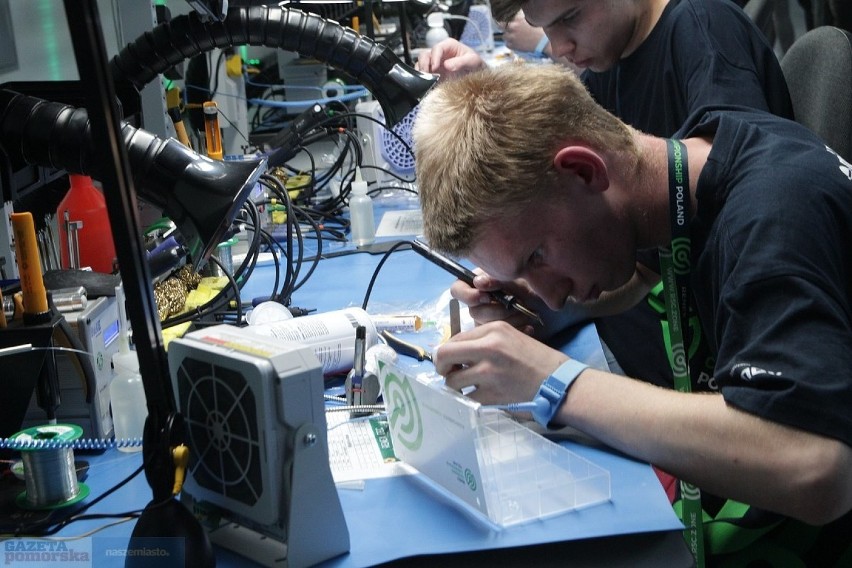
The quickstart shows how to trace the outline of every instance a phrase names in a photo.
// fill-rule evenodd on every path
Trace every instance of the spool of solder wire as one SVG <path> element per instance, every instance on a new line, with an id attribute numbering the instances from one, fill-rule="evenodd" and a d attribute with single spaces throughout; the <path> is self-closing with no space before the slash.
<path id="1" fill-rule="evenodd" d="M 24 509 L 52 509 L 68 506 L 80 501 L 89 495 L 89 487 L 77 481 L 72 443 L 82 435 L 82 428 L 76 425 L 66 424 L 52 424 L 33 427 L 17 433 L 10 437 L 8 447 L 21 451 L 26 489 L 17 498 L 17 504 Z"/>

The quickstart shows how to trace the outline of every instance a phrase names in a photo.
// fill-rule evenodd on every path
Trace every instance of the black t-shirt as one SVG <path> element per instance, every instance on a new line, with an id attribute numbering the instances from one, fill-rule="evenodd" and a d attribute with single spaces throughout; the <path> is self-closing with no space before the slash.
<path id="1" fill-rule="evenodd" d="M 583 79 L 593 97 L 602 105 L 630 125 L 649 134 L 668 137 L 678 130 L 690 114 L 705 105 L 737 104 L 767 111 L 789 118 L 793 116 L 792 106 L 781 68 L 772 49 L 750 19 L 729 0 L 673 0 L 668 3 L 655 27 L 640 47 L 611 70 L 602 73 L 584 72 Z M 627 375 L 670 388 L 673 380 L 663 340 L 659 315 L 644 301 L 634 308 L 620 315 L 595 320 L 598 333 L 611 350 Z M 708 373 L 713 361 L 704 349 L 694 353 L 690 370 L 695 390 L 712 390 L 715 385 Z M 657 271 L 658 263 L 655 251 L 643 251 L 637 260 Z"/>
<path id="2" fill-rule="evenodd" d="M 699 174 L 696 198 L 697 212 L 690 224 L 692 260 L 691 287 L 708 346 L 716 355 L 714 377 L 727 404 L 772 421 L 839 440 L 852 447 L 852 219 L 852 165 L 828 148 L 822 140 L 799 124 L 742 108 L 722 108 L 694 114 L 674 137 L 712 136 L 710 158 Z M 836 521 L 818 528 L 782 522 L 768 538 L 796 552 L 807 566 L 845 566 L 838 558 L 852 551 L 852 511 Z M 756 525 L 779 520 L 779 516 L 751 508 L 748 519 Z M 722 501 L 704 494 L 704 509 L 713 511 Z M 811 535 L 806 539 L 791 540 L 790 535 Z"/>
<path id="3" fill-rule="evenodd" d="M 697 182 L 697 214 L 690 225 L 693 257 L 692 290 L 709 348 L 716 354 L 715 376 L 726 402 L 749 412 L 786 425 L 838 439 L 852 447 L 852 228 L 852 167 L 815 135 L 796 123 L 745 110 L 721 109 L 698 114 L 688 121 L 678 137 L 713 136 L 713 148 Z"/>
<path id="4" fill-rule="evenodd" d="M 658 22 L 644 42 L 629 56 L 620 60 L 613 69 L 600 73 L 585 71 L 583 79 L 593 97 L 605 108 L 633 127 L 656 136 L 670 136 L 679 129 L 690 114 L 701 107 L 716 105 L 739 105 L 770 112 L 782 117 L 793 118 L 793 109 L 783 72 L 774 52 L 758 29 L 743 11 L 728 0 L 672 0 L 666 6 Z"/>

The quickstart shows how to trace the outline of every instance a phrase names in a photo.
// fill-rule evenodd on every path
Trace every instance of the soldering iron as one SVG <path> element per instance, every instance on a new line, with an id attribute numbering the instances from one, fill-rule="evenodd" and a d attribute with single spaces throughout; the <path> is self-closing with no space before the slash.
<path id="1" fill-rule="evenodd" d="M 451 259 L 436 252 L 423 242 L 414 239 L 411 244 L 414 251 L 452 274 L 472 287 L 474 286 L 473 281 L 476 274 L 472 271 Z M 520 303 L 514 296 L 501 291 L 491 291 L 490 294 L 493 299 L 501 304 L 508 309 L 512 309 L 521 313 L 537 322 L 537 323 L 542 324 L 541 318 L 537 313 Z"/>

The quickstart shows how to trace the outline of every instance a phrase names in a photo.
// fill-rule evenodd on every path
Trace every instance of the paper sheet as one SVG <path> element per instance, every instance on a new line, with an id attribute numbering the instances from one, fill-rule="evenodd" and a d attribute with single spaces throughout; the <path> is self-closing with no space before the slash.
<path id="1" fill-rule="evenodd" d="M 376 236 L 383 237 L 414 236 L 422 234 L 423 230 L 422 212 L 419 210 L 412 210 L 390 211 L 384 213 L 377 229 Z"/>
<path id="2" fill-rule="evenodd" d="M 385 416 L 374 416 L 350 419 L 348 412 L 327 412 L 329 458 L 333 479 L 337 484 L 354 481 L 407 474 L 411 470 L 406 470 L 394 455 Z"/>

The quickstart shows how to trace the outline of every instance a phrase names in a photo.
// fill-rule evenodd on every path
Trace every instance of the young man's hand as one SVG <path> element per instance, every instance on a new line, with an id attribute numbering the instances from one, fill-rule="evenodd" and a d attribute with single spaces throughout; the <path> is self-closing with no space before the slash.
<path id="1" fill-rule="evenodd" d="M 438 75 L 443 79 L 457 77 L 488 67 L 476 50 L 452 38 L 448 38 L 440 42 L 431 49 L 420 54 L 415 66 L 417 70 Z"/>

